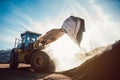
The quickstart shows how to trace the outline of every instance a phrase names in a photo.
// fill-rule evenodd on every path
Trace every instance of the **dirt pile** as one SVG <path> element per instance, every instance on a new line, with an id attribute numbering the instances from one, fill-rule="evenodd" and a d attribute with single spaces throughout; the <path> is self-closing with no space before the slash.
<path id="1" fill-rule="evenodd" d="M 120 41 L 117 42 L 111 46 L 112 48 L 112 49 L 104 51 L 103 54 L 98 55 L 88 60 L 80 66 L 71 70 L 70 70 L 63 72 L 63 74 L 72 78 L 72 80 L 120 80 Z"/>

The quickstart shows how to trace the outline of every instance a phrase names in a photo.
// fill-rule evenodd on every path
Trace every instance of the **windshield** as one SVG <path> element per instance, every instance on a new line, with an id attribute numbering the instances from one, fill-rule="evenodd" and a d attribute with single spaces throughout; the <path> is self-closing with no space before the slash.
<path id="1" fill-rule="evenodd" d="M 22 43 L 25 43 L 26 35 L 25 35 L 23 36 L 22 37 Z"/>

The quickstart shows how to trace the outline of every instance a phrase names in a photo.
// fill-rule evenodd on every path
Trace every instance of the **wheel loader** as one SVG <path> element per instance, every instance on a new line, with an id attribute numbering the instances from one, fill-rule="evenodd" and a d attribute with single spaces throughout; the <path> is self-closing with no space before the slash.
<path id="1" fill-rule="evenodd" d="M 83 32 L 85 32 L 85 28 L 84 21 L 83 19 L 78 17 L 71 16 L 67 18 L 64 22 L 61 28 L 57 29 L 53 29 L 49 31 L 42 35 L 42 34 L 37 33 L 29 31 L 27 31 L 23 33 L 21 33 L 21 40 L 16 39 L 15 42 L 15 46 L 12 50 L 10 56 L 10 67 L 11 69 L 15 69 L 17 68 L 19 63 L 23 63 L 30 64 L 32 69 L 36 70 L 34 71 L 38 71 L 42 72 L 48 69 L 50 64 L 50 58 L 49 56 L 44 50 L 46 46 L 47 45 L 55 41 L 64 34 L 68 34 L 68 36 L 70 36 L 73 41 L 79 46 L 82 38 Z"/>

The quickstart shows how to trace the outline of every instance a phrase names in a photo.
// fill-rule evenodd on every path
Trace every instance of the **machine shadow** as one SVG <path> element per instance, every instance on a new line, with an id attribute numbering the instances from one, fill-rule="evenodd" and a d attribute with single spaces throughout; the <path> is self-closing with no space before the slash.
<path id="1" fill-rule="evenodd" d="M 15 70 L 11 70 L 10 68 L 0 68 L 0 80 L 35 80 L 42 79 L 45 80 L 43 79 L 46 75 L 47 76 L 51 74 L 53 73 L 51 72 L 45 72 L 43 73 L 30 71 L 30 67 L 21 67 L 23 68 L 19 68 Z"/>

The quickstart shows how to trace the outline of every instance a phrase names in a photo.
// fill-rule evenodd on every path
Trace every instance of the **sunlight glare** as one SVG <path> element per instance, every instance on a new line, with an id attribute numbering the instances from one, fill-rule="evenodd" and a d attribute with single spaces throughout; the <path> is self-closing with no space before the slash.
<path id="1" fill-rule="evenodd" d="M 70 38 L 69 35 L 68 37 L 66 33 L 65 35 L 64 35 L 61 37 L 56 41 L 50 44 L 50 48 L 52 49 L 52 56 L 54 56 L 57 61 L 56 71 L 62 71 L 70 69 L 76 67 L 78 65 L 75 61 L 76 59 L 75 55 L 77 54 L 75 53 L 78 53 L 80 49 Z"/>

